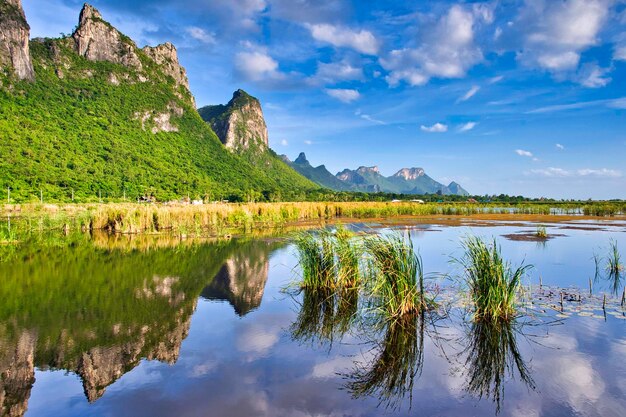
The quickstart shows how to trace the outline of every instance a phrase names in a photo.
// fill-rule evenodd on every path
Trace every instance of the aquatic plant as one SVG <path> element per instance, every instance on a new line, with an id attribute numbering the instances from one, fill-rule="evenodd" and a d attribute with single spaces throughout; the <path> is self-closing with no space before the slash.
<path id="1" fill-rule="evenodd" d="M 370 259 L 370 279 L 371 291 L 376 309 L 387 317 L 395 318 L 412 313 L 416 313 L 424 309 L 431 300 L 426 300 L 424 292 L 424 278 L 421 258 L 415 251 L 411 239 L 399 233 L 393 233 L 386 235 L 379 235 L 366 239 L 364 244 L 366 252 Z"/>
<path id="2" fill-rule="evenodd" d="M 378 353 L 371 362 L 365 364 L 357 363 L 354 370 L 346 376 L 347 381 L 346 388 L 355 399 L 366 396 L 377 396 L 380 404 L 393 409 L 399 408 L 400 401 L 407 395 L 411 396 L 415 379 L 420 375 L 423 366 L 424 354 L 424 314 L 420 315 L 405 315 L 396 320 L 387 322 L 386 329 L 382 341 L 378 343 Z"/>
<path id="3" fill-rule="evenodd" d="M 516 369 L 522 382 L 534 390 L 535 385 L 529 368 L 518 349 L 516 336 L 520 331 L 519 325 L 513 321 L 506 322 L 502 321 L 476 321 L 472 324 L 469 332 L 466 363 L 468 375 L 468 382 L 466 390 L 479 398 L 491 398 L 496 405 L 496 414 L 499 413 L 504 394 L 504 382 L 507 375 L 513 378 Z"/>
<path id="4" fill-rule="evenodd" d="M 302 270 L 302 279 L 300 284 L 301 288 L 316 289 L 331 289 L 336 287 L 335 274 L 335 260 L 333 236 L 329 231 L 323 229 L 314 234 L 307 232 L 300 233 L 295 241 L 299 263 Z"/>
<path id="5" fill-rule="evenodd" d="M 522 265 L 513 270 L 508 262 L 503 259 L 495 239 L 491 245 L 486 244 L 482 239 L 470 236 L 464 240 L 463 245 L 465 252 L 464 258 L 455 261 L 463 267 L 465 281 L 469 288 L 471 297 L 474 303 L 474 315 L 476 321 L 509 321 L 516 315 L 516 303 L 517 293 L 521 284 L 521 280 L 529 266 Z"/>
<path id="6" fill-rule="evenodd" d="M 542 226 L 538 226 L 536 231 L 535 236 L 540 239 L 547 239 L 548 235 L 547 231 L 545 226 L 541 225 Z"/>
<path id="7" fill-rule="evenodd" d="M 614 275 L 620 274 L 624 270 L 624 266 L 621 261 L 621 257 L 617 243 L 615 240 L 611 240 L 609 254 L 607 258 L 607 264 L 606 268 L 608 273 Z"/>
<path id="8" fill-rule="evenodd" d="M 361 261 L 363 257 L 363 249 L 358 240 L 356 234 L 341 226 L 336 228 L 334 239 L 334 249 L 336 257 L 337 275 L 337 286 L 344 288 L 354 288 L 358 286 L 361 278 Z"/>

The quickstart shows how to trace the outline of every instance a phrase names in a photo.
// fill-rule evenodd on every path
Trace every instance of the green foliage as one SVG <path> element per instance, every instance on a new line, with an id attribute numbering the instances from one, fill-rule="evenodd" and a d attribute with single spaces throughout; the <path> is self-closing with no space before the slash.
<path id="1" fill-rule="evenodd" d="M 469 237 L 462 243 L 465 250 L 464 258 L 456 261 L 464 268 L 465 279 L 475 306 L 475 320 L 480 321 L 491 321 L 495 322 L 512 320 L 516 313 L 516 301 L 517 293 L 521 285 L 521 280 L 526 271 L 530 266 L 521 266 L 512 271 L 510 264 L 501 257 L 500 249 L 495 240 L 492 245 L 488 245 L 478 237 Z"/>
<path id="2" fill-rule="evenodd" d="M 424 278 L 421 257 L 415 252 L 411 239 L 399 233 L 393 233 L 389 235 L 378 235 L 365 240 L 365 248 L 367 253 L 371 258 L 370 278 L 372 287 L 371 292 L 374 297 L 374 305 L 385 317 L 398 318 L 407 314 L 420 312 L 428 306 L 424 296 Z"/>
<path id="3" fill-rule="evenodd" d="M 78 202 L 122 200 L 124 196 L 131 201 L 142 195 L 153 195 L 161 201 L 185 197 L 241 201 L 252 190 L 265 198 L 293 199 L 317 187 L 302 177 L 288 174 L 288 167 L 276 170 L 266 165 L 254 165 L 244 158 L 227 151 L 209 127 L 198 115 L 187 96 L 180 98 L 172 78 L 164 76 L 155 63 L 137 49 L 148 81 L 143 82 L 136 71 L 114 63 L 89 61 L 75 54 L 71 40 L 64 38 L 30 42 L 37 79 L 35 83 L 19 82 L 5 77 L 1 79 L 0 100 L 0 188 L 6 190 L 10 186 L 12 202 L 38 201 L 42 192 L 44 202 L 73 200 Z M 154 115 L 171 112 L 171 123 L 178 131 L 152 133 Z M 181 116 L 172 111 L 173 106 L 184 110 Z M 121 85 L 115 85 L 109 81 L 113 75 Z M 150 117 L 142 123 L 141 117 L 146 114 Z M 275 163 L 268 157 L 269 164 Z"/>

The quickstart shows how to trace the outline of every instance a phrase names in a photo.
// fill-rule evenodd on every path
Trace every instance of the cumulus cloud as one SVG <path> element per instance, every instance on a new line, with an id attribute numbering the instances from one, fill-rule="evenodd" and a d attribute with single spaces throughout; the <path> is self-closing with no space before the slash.
<path id="1" fill-rule="evenodd" d="M 283 146 L 288 146 L 288 141 L 286 139 L 282 139 L 280 143 Z"/>
<path id="2" fill-rule="evenodd" d="M 313 24 L 307 25 L 313 38 L 321 42 L 328 43 L 336 47 L 345 47 L 350 48 L 367 55 L 376 55 L 380 47 L 380 43 L 370 31 L 364 30 L 353 30 L 345 27 L 324 23 L 319 24 Z"/>
<path id="3" fill-rule="evenodd" d="M 550 167 L 542 169 L 534 169 L 530 171 L 531 174 L 535 174 L 540 176 L 549 177 L 568 177 L 572 176 L 571 172 L 560 168 L 554 167 Z"/>
<path id="4" fill-rule="evenodd" d="M 467 122 L 459 127 L 459 132 L 466 132 L 472 130 L 477 124 L 477 122 Z"/>
<path id="5" fill-rule="evenodd" d="M 561 144 L 558 143 L 555 145 L 557 149 L 562 150 L 566 149 L 565 148 L 565 146 Z"/>
<path id="6" fill-rule="evenodd" d="M 522 52 L 518 55 L 518 59 L 531 66 L 537 66 L 552 72 L 575 70 L 579 64 L 581 52 L 598 43 L 598 34 L 607 18 L 613 0 L 571 0 L 561 1 L 537 0 L 527 2 L 517 23 L 526 31 Z"/>
<path id="7" fill-rule="evenodd" d="M 438 122 L 430 126 L 421 125 L 421 130 L 425 132 L 432 133 L 440 133 L 447 132 L 448 128 L 448 126 L 444 124 Z"/>
<path id="8" fill-rule="evenodd" d="M 618 178 L 622 176 L 622 174 L 620 171 L 611 169 L 604 168 L 598 169 L 585 169 L 581 169 L 576 172 L 580 176 L 590 176 L 594 177 L 613 178 Z"/>
<path id="9" fill-rule="evenodd" d="M 328 95 L 341 101 L 345 103 L 349 103 L 354 101 L 360 98 L 360 94 L 357 90 L 351 89 L 326 89 L 325 91 Z"/>
<path id="10" fill-rule="evenodd" d="M 428 31 L 427 29 L 417 48 L 407 48 L 394 50 L 379 63 L 390 72 L 386 79 L 390 86 L 394 86 L 403 81 L 414 86 L 426 84 L 432 77 L 445 78 L 460 78 L 466 75 L 467 70 L 482 60 L 483 56 L 481 49 L 474 42 L 474 28 L 482 22 L 490 23 L 494 19 L 491 10 L 482 6 L 468 7 L 454 4 Z"/>
<path id="11" fill-rule="evenodd" d="M 216 43 L 215 35 L 204 30 L 204 29 L 197 27 L 189 27 L 185 30 L 191 37 L 203 43 L 211 45 Z"/>
<path id="12" fill-rule="evenodd" d="M 533 155 L 532 152 L 525 150 L 520 149 L 516 149 L 515 151 L 518 155 L 526 157 L 531 157 L 532 159 Z"/>
<path id="13" fill-rule="evenodd" d="M 480 86 L 473 85 L 462 97 L 461 95 L 457 101 L 457 103 L 466 101 L 473 97 L 480 89 Z"/>
<path id="14" fill-rule="evenodd" d="M 246 81 L 260 81 L 266 79 L 277 80 L 286 77 L 278 69 L 278 62 L 264 52 L 257 51 L 253 52 L 240 52 L 235 55 L 235 72 Z"/>

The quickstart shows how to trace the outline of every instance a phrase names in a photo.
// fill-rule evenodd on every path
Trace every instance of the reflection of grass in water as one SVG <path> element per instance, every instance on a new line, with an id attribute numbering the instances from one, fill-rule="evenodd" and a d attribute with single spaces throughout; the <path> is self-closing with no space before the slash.
<path id="1" fill-rule="evenodd" d="M 382 235 L 371 237 L 365 241 L 365 249 L 371 258 L 370 277 L 375 306 L 378 311 L 388 318 L 397 318 L 407 314 L 418 313 L 426 307 L 426 303 L 424 295 L 424 277 L 421 259 L 414 249 L 411 239 L 398 233 L 394 233 L 386 236 Z"/>
<path id="2" fill-rule="evenodd" d="M 291 335 L 294 340 L 313 343 L 318 342 L 322 344 L 326 342 L 332 343 L 335 337 L 341 337 L 349 330 L 358 310 L 358 291 L 351 289 L 344 289 L 337 291 L 325 288 L 315 290 L 305 288 L 302 292 L 302 300 L 296 321 L 291 326 Z"/>
<path id="3" fill-rule="evenodd" d="M 516 303 L 517 293 L 521 284 L 521 279 L 530 266 L 521 266 L 513 270 L 508 262 L 503 260 L 499 247 L 495 240 L 490 246 L 478 237 L 467 237 L 464 242 L 465 255 L 461 260 L 456 260 L 464 269 L 465 276 L 475 308 L 475 315 L 476 321 L 508 321 L 514 318 L 516 311 Z"/>
<path id="4" fill-rule="evenodd" d="M 383 404 L 388 408 L 398 409 L 401 401 L 408 393 L 411 397 L 414 381 L 421 372 L 423 364 L 424 350 L 424 314 L 420 315 L 405 315 L 396 320 L 387 322 L 384 337 L 378 346 L 378 353 L 372 361 L 366 364 L 358 364 L 355 370 L 345 378 L 349 379 L 346 387 L 355 399 L 366 396 L 378 396 L 379 404 Z"/>
<path id="5" fill-rule="evenodd" d="M 514 322 L 477 321 L 472 323 L 469 338 L 468 354 L 466 364 L 468 371 L 468 380 L 467 391 L 481 398 L 491 398 L 496 405 L 496 413 L 499 413 L 504 394 L 504 381 L 507 376 L 513 377 L 516 368 L 522 382 L 532 389 L 535 389 L 535 384 L 530 374 L 530 370 L 524 361 L 517 347 L 516 335 L 519 330 Z"/>

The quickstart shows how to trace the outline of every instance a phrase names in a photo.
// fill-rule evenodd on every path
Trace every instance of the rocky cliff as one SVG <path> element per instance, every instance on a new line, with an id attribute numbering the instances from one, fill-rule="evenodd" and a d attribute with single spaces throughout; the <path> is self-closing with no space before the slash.
<path id="1" fill-rule="evenodd" d="M 174 45 L 168 42 L 155 47 L 145 46 L 142 50 L 159 65 L 162 71 L 167 75 L 173 78 L 176 86 L 184 88 L 188 93 L 190 90 L 189 84 L 185 68 L 179 63 L 177 51 Z M 191 99 L 194 106 L 195 106 L 195 101 L 192 94 Z"/>
<path id="2" fill-rule="evenodd" d="M 307 159 L 305 154 L 302 152 L 292 163 L 286 155 L 281 155 L 281 158 L 289 165 L 302 175 L 314 182 L 324 187 L 335 190 L 345 191 L 349 191 L 352 187 L 348 184 L 340 180 L 327 170 L 327 169 L 323 164 L 316 167 L 312 166 Z"/>
<path id="3" fill-rule="evenodd" d="M 29 47 L 29 40 L 30 28 L 26 20 L 21 4 L 21 0 L 0 0 L 0 68 L 9 68 L 18 79 L 31 81 L 35 81 L 35 75 L 31 59 Z"/>
<path id="4" fill-rule="evenodd" d="M 268 149 L 268 132 L 259 100 L 251 96 L 239 88 L 233 95 L 232 99 L 225 105 L 206 106 L 199 109 L 200 116 L 209 124 L 225 146 L 229 149 L 236 152 L 243 152 L 257 147 L 263 150 Z"/>

